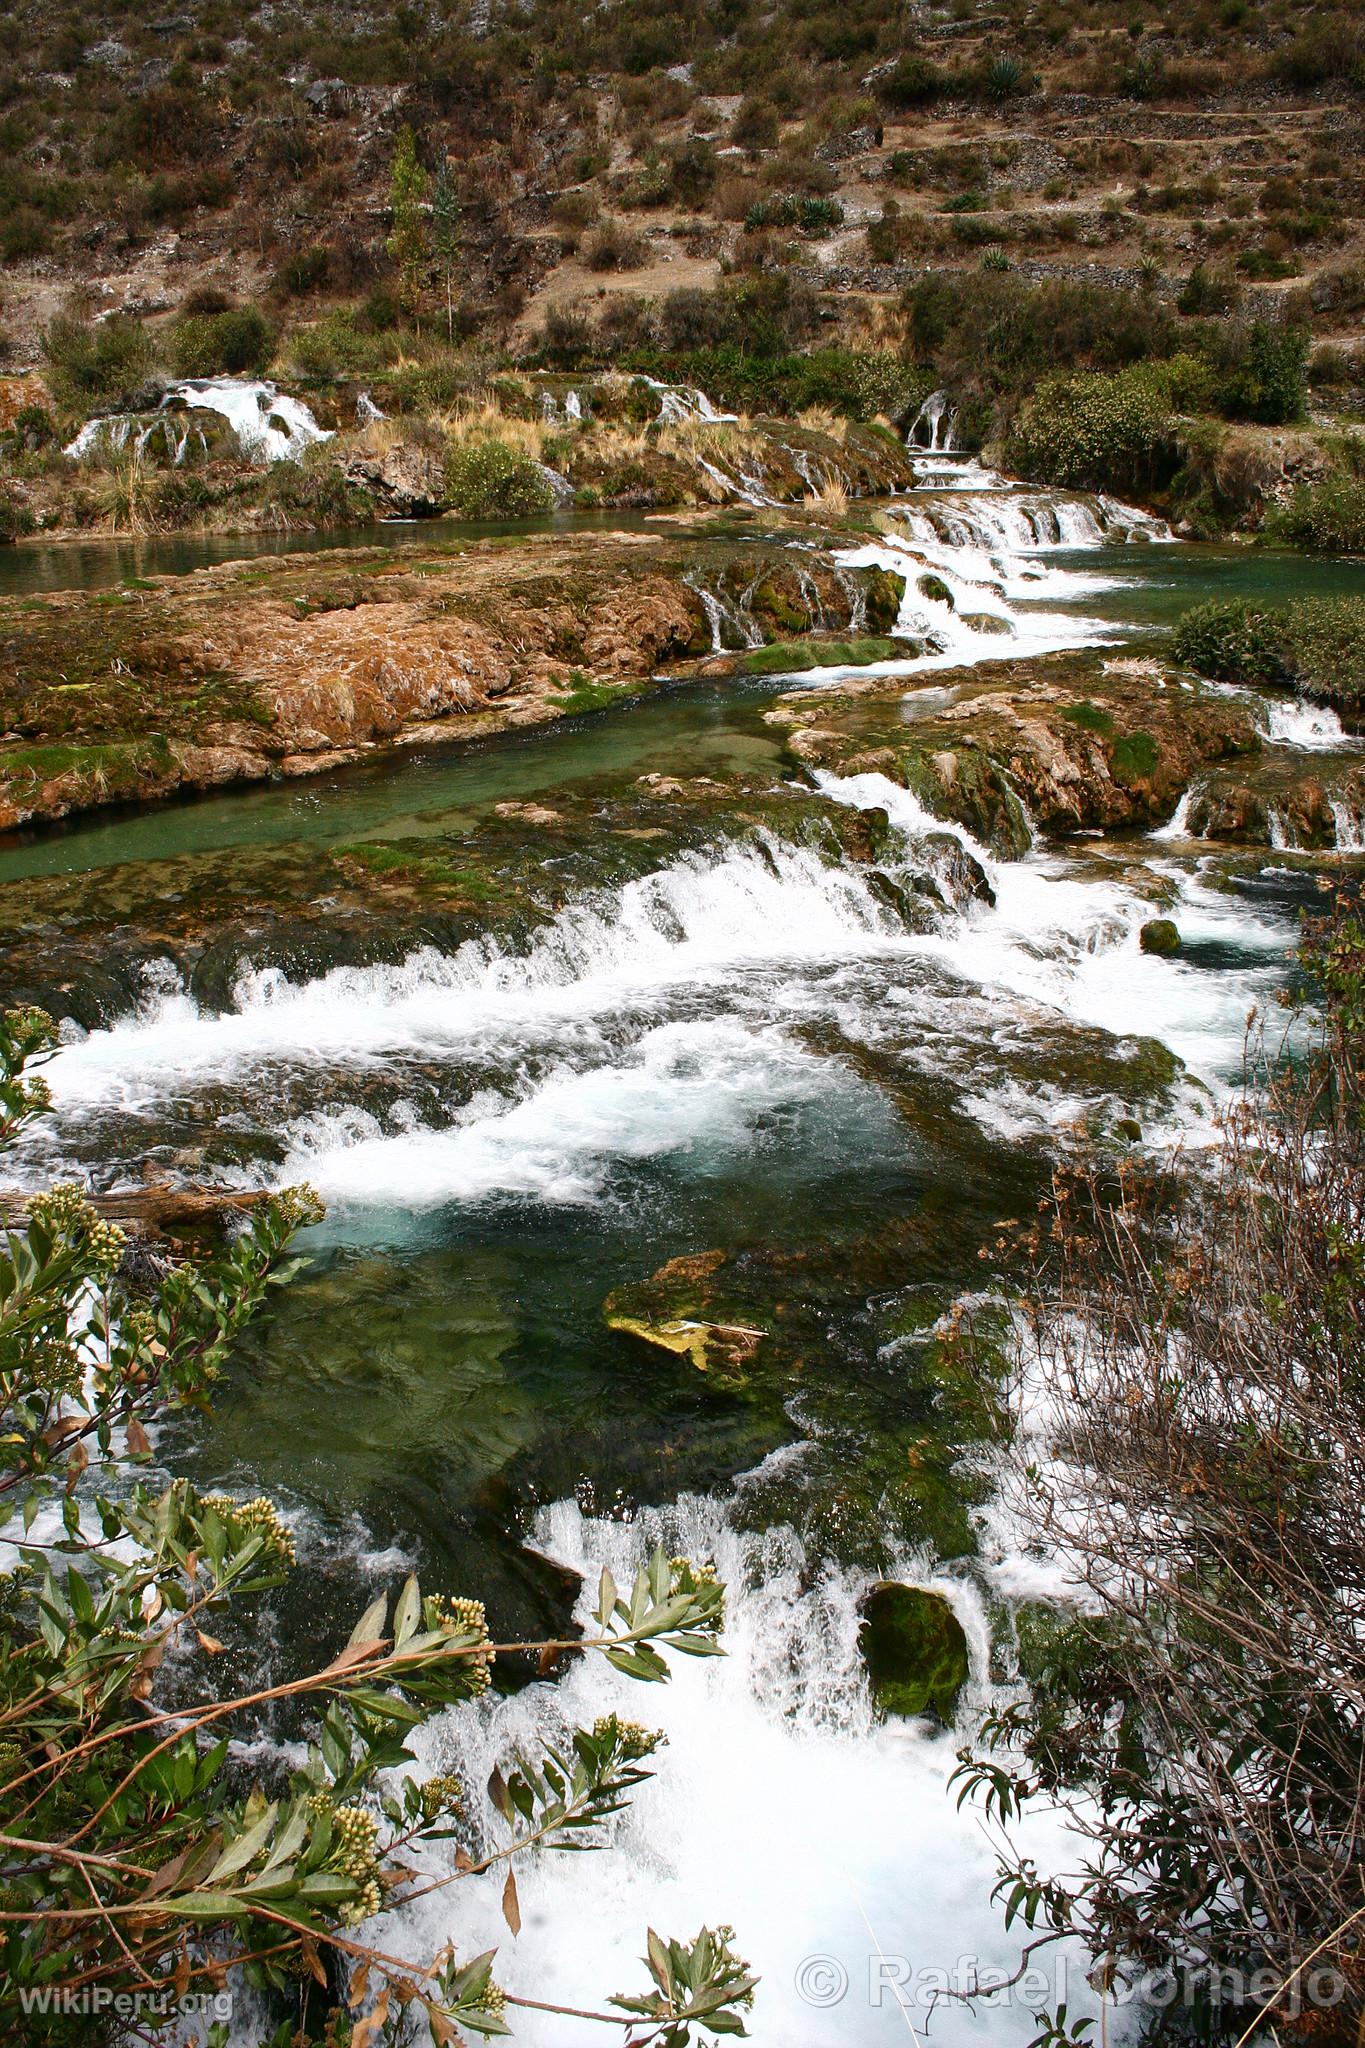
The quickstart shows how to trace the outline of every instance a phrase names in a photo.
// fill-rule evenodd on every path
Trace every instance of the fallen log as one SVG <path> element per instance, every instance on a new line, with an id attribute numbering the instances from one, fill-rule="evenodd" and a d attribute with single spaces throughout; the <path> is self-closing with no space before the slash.
<path id="1" fill-rule="evenodd" d="M 139 1235 L 209 1223 L 221 1223 L 233 1214 L 247 1214 L 268 1199 L 266 1192 L 151 1185 L 103 1193 L 86 1193 L 85 1198 L 98 1215 Z M 0 1222 L 6 1227 L 23 1226 L 37 1194 L 0 1190 Z"/>

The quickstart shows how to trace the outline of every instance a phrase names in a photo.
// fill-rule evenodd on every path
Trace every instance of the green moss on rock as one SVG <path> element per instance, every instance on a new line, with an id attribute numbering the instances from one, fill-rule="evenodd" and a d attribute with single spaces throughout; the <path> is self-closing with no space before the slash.
<path id="1" fill-rule="evenodd" d="M 949 1602 L 941 1595 L 893 1581 L 883 1581 L 874 1586 L 861 1603 L 862 1621 L 859 1644 L 879 1714 L 912 1716 L 931 1711 L 950 1724 L 955 1715 L 958 1697 L 970 1671 L 967 1638 Z"/>

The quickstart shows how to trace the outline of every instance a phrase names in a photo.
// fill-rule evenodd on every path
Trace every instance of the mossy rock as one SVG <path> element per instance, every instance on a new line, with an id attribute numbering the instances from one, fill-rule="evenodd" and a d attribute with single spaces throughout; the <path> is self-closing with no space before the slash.
<path id="1" fill-rule="evenodd" d="M 1143 953 L 1163 957 L 1170 957 L 1178 954 L 1182 947 L 1181 935 L 1174 921 L 1164 918 L 1156 918 L 1148 921 L 1142 925 L 1139 936 L 1140 948 Z"/>
<path id="2" fill-rule="evenodd" d="M 970 630 L 980 634 L 1000 636 L 1009 636 L 1013 634 L 1014 628 L 1010 620 L 1000 615 L 986 612 L 961 613 L 962 624 Z"/>
<path id="3" fill-rule="evenodd" d="M 1110 770 L 1115 781 L 1125 788 L 1131 788 L 1136 783 L 1149 781 L 1155 773 L 1160 763 L 1160 750 L 1156 740 L 1152 734 L 1144 730 L 1138 730 L 1117 741 L 1110 750 Z"/>
<path id="4" fill-rule="evenodd" d="M 745 653 L 739 666 L 747 673 L 761 675 L 804 672 L 819 667 L 857 667 L 894 659 L 904 652 L 902 644 L 880 637 L 828 640 L 813 638 L 799 642 L 781 641 Z"/>
<path id="5" fill-rule="evenodd" d="M 932 573 L 925 573 L 918 578 L 916 587 L 919 595 L 928 601 L 946 604 L 950 610 L 955 609 L 955 601 L 950 587 L 942 577 Z"/>
<path id="6" fill-rule="evenodd" d="M 867 1669 L 876 1708 L 881 1715 L 915 1716 L 930 1711 L 950 1725 L 955 1715 L 959 1694 L 969 1675 L 969 1653 L 966 1635 L 949 1602 L 940 1594 L 884 1580 L 873 1587 L 861 1602 L 860 1650 Z"/>
<path id="7" fill-rule="evenodd" d="M 892 634 L 896 629 L 906 589 L 906 579 L 898 573 L 882 568 L 876 568 L 863 572 L 866 605 L 865 616 L 867 625 L 872 632 L 878 634 Z"/>

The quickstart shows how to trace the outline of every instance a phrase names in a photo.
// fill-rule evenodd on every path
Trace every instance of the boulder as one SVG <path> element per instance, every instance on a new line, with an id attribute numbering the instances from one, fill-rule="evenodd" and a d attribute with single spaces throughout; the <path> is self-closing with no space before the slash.
<path id="1" fill-rule="evenodd" d="M 1177 926 L 1171 919 L 1157 918 L 1145 922 L 1140 929 L 1139 940 L 1142 953 L 1162 957 L 1170 957 L 1178 954 L 1182 947 L 1182 939 Z"/>
<path id="2" fill-rule="evenodd" d="M 863 1597 L 859 1643 L 877 1709 L 881 1715 L 915 1716 L 931 1711 L 946 1723 L 953 1721 L 960 1692 L 969 1674 L 969 1655 L 966 1635 L 949 1602 L 942 1595 L 893 1581 L 880 1581 Z"/>
<path id="3" fill-rule="evenodd" d="M 358 451 L 349 458 L 344 473 L 347 481 L 371 492 L 396 517 L 426 517 L 438 515 L 446 504 L 446 484 L 443 460 L 439 451 L 399 441 L 376 456 Z"/>

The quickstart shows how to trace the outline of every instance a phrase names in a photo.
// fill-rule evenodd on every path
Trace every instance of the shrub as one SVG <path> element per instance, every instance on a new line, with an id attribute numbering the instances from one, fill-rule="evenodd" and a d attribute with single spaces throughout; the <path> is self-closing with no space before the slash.
<path id="1" fill-rule="evenodd" d="M 177 374 L 184 377 L 263 374 L 274 354 L 275 336 L 271 325 L 257 308 L 242 308 L 215 314 L 193 315 L 179 320 L 172 335 L 172 363 Z"/>
<path id="2" fill-rule="evenodd" d="M 1321 992 L 1322 1016 L 1296 1059 L 1253 1067 L 1206 1169 L 1196 1174 L 1103 1161 L 1065 1175 L 1054 1207 L 1032 1239 L 1036 1264 L 1020 1307 L 1019 1384 L 1044 1429 L 1020 1428 L 1009 1491 L 1033 1538 L 1062 1545 L 1080 1603 L 1031 1613 L 1020 1628 L 1021 1672 L 1033 1685 L 984 1724 L 985 1756 L 966 1758 L 958 1774 L 1006 1828 L 1035 1799 L 1074 1826 L 1072 1875 L 1046 1879 L 1014 1844 L 1000 1858 L 996 1896 L 1041 1940 L 1081 1936 L 1113 1985 L 1163 1979 L 1140 2038 L 1156 2039 L 1178 2005 L 1183 2040 L 1228 2044 L 1264 2032 L 1342 2045 L 1359 2038 L 1364 1980 L 1358 1937 L 1362 1826 L 1359 1702 L 1365 1690 L 1361 1448 L 1365 1440 L 1360 1313 L 1365 1205 L 1365 930 L 1344 913 L 1311 934 L 1302 964 Z M 1336 1992 L 1336 2004 L 1314 1997 L 1314 1965 Z M 1047 2038 L 1068 2039 L 1060 2012 Z"/>
<path id="3" fill-rule="evenodd" d="M 745 214 L 745 227 L 753 231 L 774 227 L 794 227 L 811 234 L 822 235 L 842 225 L 845 217 L 843 207 L 838 201 L 822 195 L 800 195 L 789 193 L 769 196 L 755 201 Z"/>
<path id="4" fill-rule="evenodd" d="M 644 267 L 650 259 L 649 244 L 643 236 L 615 222 L 609 222 L 588 240 L 583 251 L 586 267 L 597 272 L 632 270 Z"/>
<path id="5" fill-rule="evenodd" d="M 312 244 L 290 250 L 276 267 L 272 280 L 273 289 L 287 297 L 306 298 L 321 290 L 327 282 L 330 264 L 330 251 L 322 245 Z"/>
<path id="6" fill-rule="evenodd" d="M 43 350 L 50 388 L 60 403 L 74 410 L 127 404 L 145 382 L 155 365 L 153 342 L 139 321 L 119 315 L 95 324 L 65 313 L 53 319 L 43 335 Z"/>
<path id="7" fill-rule="evenodd" d="M 1298 484 L 1287 507 L 1267 520 L 1267 529 L 1274 537 L 1319 552 L 1338 554 L 1365 554 L 1365 478 L 1339 472 L 1313 484 Z"/>
<path id="8" fill-rule="evenodd" d="M 1286 662 L 1303 694 L 1354 713 L 1365 706 L 1365 599 L 1358 597 L 1339 598 L 1308 598 L 1291 602 L 1285 609 L 1282 628 Z"/>
<path id="9" fill-rule="evenodd" d="M 1246 329 L 1225 330 L 1214 347 L 1214 362 L 1221 375 L 1220 407 L 1228 416 L 1270 424 L 1286 424 L 1303 418 L 1307 393 L 1308 334 L 1301 328 L 1258 321 Z"/>
<path id="10" fill-rule="evenodd" d="M 1022 474 L 1041 482 L 1087 488 L 1109 488 L 1139 492 L 1165 486 L 1176 471 L 1178 456 L 1169 401 L 1160 381 L 1147 366 L 1139 365 L 1114 374 L 1056 375 L 1046 378 L 1022 409 L 1009 434 L 1009 459 Z"/>
<path id="11" fill-rule="evenodd" d="M 1176 629 L 1172 648 L 1178 662 L 1211 679 L 1250 683 L 1283 681 L 1286 676 L 1281 619 L 1276 612 L 1241 600 L 1207 602 L 1184 614 Z"/>
<path id="12" fill-rule="evenodd" d="M 775 147 L 779 139 L 780 125 L 777 109 L 768 102 L 748 95 L 743 101 L 731 127 L 730 141 L 746 149 L 757 151 Z"/>
<path id="13" fill-rule="evenodd" d="M 9 544 L 33 532 L 35 523 L 33 516 L 28 507 L 8 490 L 0 487 L 0 544 Z"/>
<path id="14" fill-rule="evenodd" d="M 929 60 L 914 54 L 907 54 L 880 80 L 880 89 L 888 104 L 895 109 L 907 110 L 928 105 L 946 93 L 949 83 L 946 75 Z"/>
<path id="15" fill-rule="evenodd" d="M 1217 679 L 1250 684 L 1291 682 L 1309 697 L 1353 712 L 1365 705 L 1365 598 L 1310 598 L 1295 599 L 1282 609 L 1259 608 L 1244 601 L 1215 602 L 1196 608 L 1181 619 L 1173 641 L 1176 656 L 1199 673 Z"/>
<path id="16" fill-rule="evenodd" d="M 445 465 L 447 493 L 451 509 L 471 519 L 528 517 L 550 509 L 554 502 L 553 490 L 538 465 L 529 457 L 492 438 L 455 443 L 448 448 Z"/>

